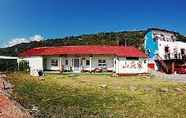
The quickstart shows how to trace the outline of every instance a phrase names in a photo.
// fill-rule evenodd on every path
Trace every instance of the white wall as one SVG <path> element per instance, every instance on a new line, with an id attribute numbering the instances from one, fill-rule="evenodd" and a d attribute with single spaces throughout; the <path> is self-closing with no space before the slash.
<path id="1" fill-rule="evenodd" d="M 105 59 L 106 60 L 107 70 L 111 70 L 110 69 L 119 74 L 134 74 L 143 73 L 147 73 L 148 71 L 147 63 L 148 63 L 146 59 L 141 58 L 138 60 L 125 60 L 127 59 L 123 57 L 105 56 L 93 56 L 92 59 L 92 70 L 96 68 L 100 68 L 98 65 L 98 60 L 103 59 Z M 57 57 L 44 57 L 44 58 L 48 59 L 46 61 L 47 63 L 46 68 L 50 70 L 60 70 L 60 66 L 61 64 L 64 65 L 64 69 L 65 69 L 69 70 L 70 68 L 71 66 L 73 70 L 73 65 L 72 60 L 75 58 L 79 58 L 80 60 L 80 69 L 83 69 L 90 70 L 90 66 L 86 66 L 86 60 L 89 60 L 90 58 L 89 56 L 79 57 L 59 57 L 55 56 Z M 24 60 L 28 60 L 31 72 L 29 73 L 34 76 L 38 76 L 38 70 L 43 70 L 43 57 L 31 57 L 32 58 L 27 58 Z M 58 66 L 56 67 L 51 65 L 51 60 L 53 59 L 57 59 L 58 61 Z M 65 60 L 68 60 L 68 65 L 65 65 Z M 116 60 L 116 65 L 114 65 L 114 60 Z M 132 62 L 135 65 L 133 66 L 132 67 Z M 61 59 L 61 63 L 60 61 Z M 82 60 L 82 64 L 81 62 Z M 140 66 L 141 64 L 141 68 Z"/>
<path id="2" fill-rule="evenodd" d="M 147 73 L 148 71 L 147 63 L 148 63 L 146 59 L 141 58 L 138 60 L 129 60 L 125 58 L 121 57 L 117 57 L 119 58 L 116 58 L 116 73 L 119 74 L 134 74 Z"/>
<path id="3" fill-rule="evenodd" d="M 165 47 L 169 47 L 169 50 L 171 54 L 170 57 L 173 58 L 174 58 L 174 54 L 172 53 L 174 53 L 174 49 L 177 49 L 179 54 L 180 52 L 181 54 L 181 49 L 185 49 L 186 51 L 186 43 L 180 41 L 176 41 L 175 42 L 176 38 L 175 34 L 161 31 L 153 31 L 153 35 L 154 33 L 153 37 L 157 37 L 158 39 L 157 38 L 158 44 L 158 52 L 157 52 L 162 59 L 165 60 Z M 163 40 L 162 34 L 163 35 L 165 40 Z M 173 40 L 172 38 L 173 36 Z"/>
<path id="4" fill-rule="evenodd" d="M 162 59 L 166 59 L 164 58 L 165 52 L 165 47 L 169 47 L 169 50 L 171 54 L 171 56 L 170 54 L 171 58 L 174 58 L 173 52 L 174 54 L 174 49 L 177 49 L 178 52 L 176 53 L 181 53 L 181 49 L 185 49 L 186 51 L 186 43 L 177 41 L 173 42 L 158 41 L 159 50 L 158 53 L 161 57 Z"/>
<path id="5" fill-rule="evenodd" d="M 163 40 L 164 37 L 164 41 L 165 40 L 169 42 L 172 42 L 177 39 L 176 38 L 176 37 L 174 33 L 165 32 L 161 31 L 154 30 L 153 33 L 153 38 L 156 38 L 158 40 Z M 162 37 L 162 35 L 163 35 L 163 36 Z"/>
<path id="6" fill-rule="evenodd" d="M 30 74 L 33 76 L 38 76 L 38 71 L 41 70 L 43 71 L 43 57 L 39 56 L 34 56 L 36 57 L 24 58 L 19 60 L 19 61 L 23 60 L 28 61 L 30 70 Z"/>

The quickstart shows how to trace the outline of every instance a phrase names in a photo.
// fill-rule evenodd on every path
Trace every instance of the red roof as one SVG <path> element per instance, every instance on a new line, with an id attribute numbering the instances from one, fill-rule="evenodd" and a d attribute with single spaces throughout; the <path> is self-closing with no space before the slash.
<path id="1" fill-rule="evenodd" d="M 114 46 L 91 46 L 85 45 L 87 46 L 71 46 L 53 47 L 43 47 L 30 49 L 19 54 L 19 56 L 27 57 L 36 56 L 44 56 L 61 55 L 113 55 L 127 57 L 146 57 L 145 53 L 141 51 L 136 48 L 132 47 Z"/>

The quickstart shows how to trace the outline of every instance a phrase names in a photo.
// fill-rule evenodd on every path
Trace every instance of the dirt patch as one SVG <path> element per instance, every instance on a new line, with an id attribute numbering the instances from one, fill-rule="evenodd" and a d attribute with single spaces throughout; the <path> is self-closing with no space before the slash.
<path id="1" fill-rule="evenodd" d="M 8 97 L 6 92 L 5 89 L 5 84 L 3 84 L 8 82 L 6 82 L 4 77 L 7 77 L 3 74 L 0 74 L 0 118 L 31 118 L 31 116 L 28 112 L 24 111 L 24 110 L 18 103 L 13 100 L 12 100 Z"/>

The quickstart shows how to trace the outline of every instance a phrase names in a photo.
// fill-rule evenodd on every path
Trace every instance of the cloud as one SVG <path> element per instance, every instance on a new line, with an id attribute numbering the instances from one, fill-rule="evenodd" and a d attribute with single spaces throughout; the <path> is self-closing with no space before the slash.
<path id="1" fill-rule="evenodd" d="M 32 41 L 39 41 L 37 42 L 44 40 L 44 36 L 43 38 L 41 35 L 34 35 L 34 36 L 27 38 L 14 38 L 12 39 L 8 42 L 6 47 L 10 47 L 21 43 L 28 43 Z"/>
<path id="2" fill-rule="evenodd" d="M 43 39 L 45 38 L 40 35 L 36 35 L 34 36 L 29 38 L 31 42 L 32 41 L 40 41 L 45 40 Z"/>
<path id="3" fill-rule="evenodd" d="M 24 38 L 13 38 L 15 39 L 10 39 L 12 40 L 8 42 L 7 47 L 9 47 L 13 46 L 17 44 L 24 43 L 29 43 L 30 41 L 28 39 Z"/>

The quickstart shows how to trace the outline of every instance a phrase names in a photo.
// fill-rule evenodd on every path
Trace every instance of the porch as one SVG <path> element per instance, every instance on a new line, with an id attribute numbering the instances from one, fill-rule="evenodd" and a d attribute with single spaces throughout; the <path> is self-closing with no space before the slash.
<path id="1" fill-rule="evenodd" d="M 47 56 L 43 57 L 43 70 L 47 72 L 55 73 L 58 72 L 58 73 L 65 72 L 71 72 L 75 73 L 86 72 L 113 72 L 114 70 L 114 57 L 112 56 L 98 55 L 100 56 L 54 56 Z"/>

